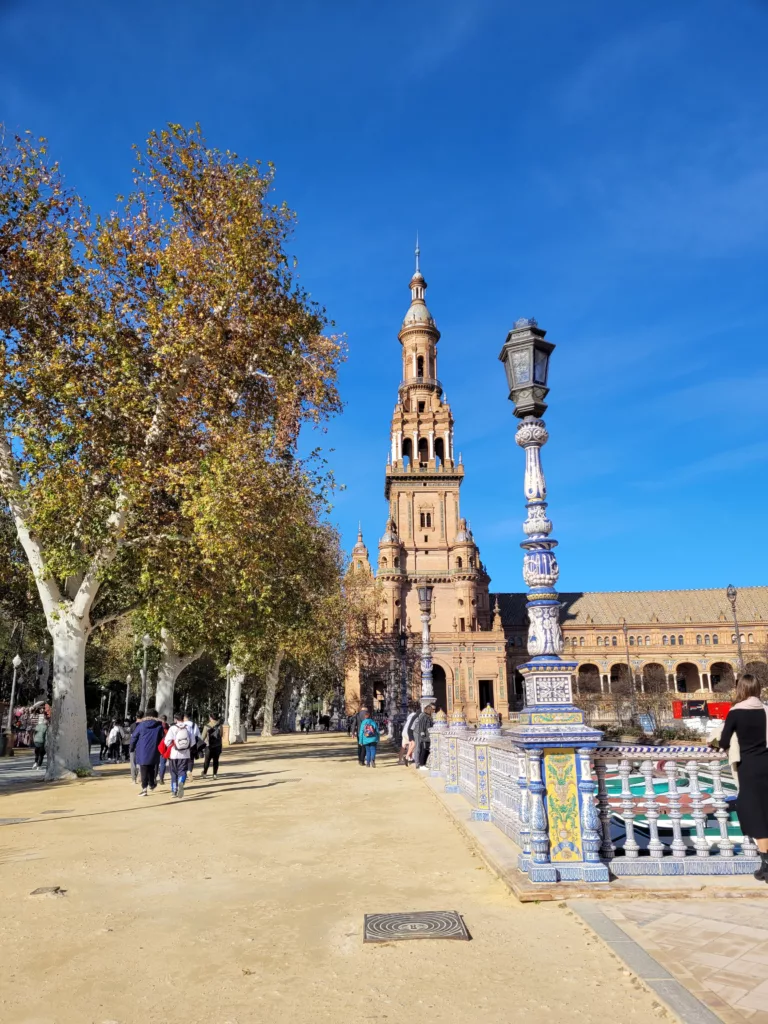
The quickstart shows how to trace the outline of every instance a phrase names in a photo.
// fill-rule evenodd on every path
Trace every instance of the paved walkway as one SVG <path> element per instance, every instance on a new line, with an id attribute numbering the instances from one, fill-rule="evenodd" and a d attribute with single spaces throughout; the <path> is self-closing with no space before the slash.
<path id="1" fill-rule="evenodd" d="M 750 1021 L 754 1024 L 768 1024 L 768 907 L 764 901 L 739 899 L 706 900 L 706 899 L 673 902 L 638 900 L 618 903 L 604 902 L 598 905 L 600 910 L 700 1000 L 728 1022 Z"/>
<path id="2" fill-rule="evenodd" d="M 30 819 L 0 827 L 0 948 L 7 952 L 0 982 L 1 1019 L 23 1024 L 140 1024 L 157 1019 L 172 1024 L 247 1024 L 276 1019 L 309 1022 L 424 1020 L 434 1024 L 462 1021 L 507 1024 L 510 1020 L 644 1023 L 671 1017 L 574 915 L 556 905 L 520 905 L 481 863 L 421 781 L 385 755 L 375 771 L 358 767 L 347 737 L 310 735 L 255 742 L 225 755 L 220 780 L 194 780 L 182 802 L 158 792 L 142 800 L 123 766 L 105 767 L 100 778 L 52 786 L 20 785 L 0 794 L 0 817 Z M 464 915 L 473 941 L 418 941 L 373 945 L 361 943 L 364 912 L 455 909 Z M 32 889 L 59 885 L 63 896 L 31 896 Z"/>

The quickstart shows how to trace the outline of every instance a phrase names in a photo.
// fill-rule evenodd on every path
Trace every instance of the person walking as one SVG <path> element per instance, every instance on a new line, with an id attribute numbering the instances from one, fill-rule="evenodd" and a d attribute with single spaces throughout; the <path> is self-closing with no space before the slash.
<path id="1" fill-rule="evenodd" d="M 213 779 L 217 778 L 219 765 L 219 761 L 223 745 L 222 728 L 223 722 L 214 715 L 210 715 L 209 720 L 203 730 L 201 740 L 205 747 L 202 777 L 206 777 L 211 763 L 213 768 Z"/>
<path id="2" fill-rule="evenodd" d="M 368 717 L 369 710 L 364 704 L 353 717 L 353 729 L 357 744 L 358 763 L 362 766 L 365 762 L 365 751 L 363 746 L 360 741 L 360 727 L 362 722 Z"/>
<path id="3" fill-rule="evenodd" d="M 38 717 L 33 735 L 34 757 L 34 766 L 35 770 L 42 768 L 46 752 L 46 741 L 48 730 L 48 722 L 43 712 Z"/>
<path id="4" fill-rule="evenodd" d="M 373 718 L 369 717 L 365 717 L 360 723 L 358 735 L 358 741 L 364 752 L 364 763 L 366 767 L 375 767 L 375 762 L 379 737 L 379 729 L 377 724 Z"/>
<path id="5" fill-rule="evenodd" d="M 139 769 L 141 781 L 141 788 L 139 796 L 147 796 L 148 790 L 156 789 L 156 771 L 160 756 L 158 747 L 163 735 L 163 729 L 156 710 L 151 708 L 137 725 L 131 736 L 130 747 L 134 754 L 134 759 Z"/>
<path id="6" fill-rule="evenodd" d="M 426 764 L 430 751 L 430 741 L 429 730 L 432 725 L 432 714 L 434 710 L 434 706 L 430 704 L 426 706 L 416 719 L 413 730 L 415 739 L 415 763 L 420 770 L 428 770 Z"/>
<path id="7" fill-rule="evenodd" d="M 736 810 L 742 833 L 755 840 L 762 863 L 754 875 L 757 880 L 768 882 L 768 707 L 760 700 L 761 684 L 752 674 L 744 674 L 736 685 L 736 701 L 729 711 L 719 740 L 720 748 L 727 751 L 735 739 L 738 743 L 737 760 L 729 757 L 737 767 L 739 791 L 736 801 Z"/>
<path id="8" fill-rule="evenodd" d="M 131 743 L 129 744 L 130 771 L 132 784 L 138 783 L 138 770 L 135 759 L 135 751 Z M 133 734 L 144 717 L 144 709 L 140 709 L 137 713 L 136 719 L 132 723 L 130 729 L 131 741 Z"/>
<path id="9" fill-rule="evenodd" d="M 413 735 L 413 727 L 419 712 L 417 706 L 411 705 L 407 716 L 403 725 L 401 740 L 401 749 L 398 764 L 404 764 L 408 765 L 412 760 L 412 758 L 415 742 Z"/>
<path id="10" fill-rule="evenodd" d="M 107 730 L 105 725 L 103 722 L 99 722 L 97 727 L 100 747 L 99 758 L 100 762 L 105 760 L 108 751 L 107 734 Z"/>
<path id="11" fill-rule="evenodd" d="M 130 722 L 126 718 L 119 726 L 121 737 L 121 753 L 123 761 L 129 761 L 130 755 L 130 745 L 131 735 Z"/>
<path id="12" fill-rule="evenodd" d="M 108 751 L 107 756 L 107 760 L 117 764 L 120 758 L 121 736 L 120 729 L 116 720 L 113 720 L 107 738 L 107 745 Z"/>
<path id="13" fill-rule="evenodd" d="M 169 729 L 168 719 L 166 715 L 161 715 L 160 719 L 163 730 L 163 736 L 159 746 L 160 759 L 158 768 L 157 779 L 159 784 L 165 784 L 165 774 L 167 769 L 169 756 L 170 752 L 165 745 L 165 737 Z"/>
<path id="14" fill-rule="evenodd" d="M 185 725 L 189 731 L 191 743 L 190 750 L 190 764 L 188 777 L 191 782 L 193 773 L 195 760 L 199 756 L 202 749 L 201 738 L 201 733 L 197 724 L 188 713 L 184 713 L 183 720 Z"/>
<path id="15" fill-rule="evenodd" d="M 173 797 L 182 798 L 191 762 L 190 752 L 192 743 L 191 734 L 184 721 L 184 714 L 180 712 L 175 715 L 175 722 L 169 729 L 165 737 L 166 746 L 170 748 L 171 793 Z"/>

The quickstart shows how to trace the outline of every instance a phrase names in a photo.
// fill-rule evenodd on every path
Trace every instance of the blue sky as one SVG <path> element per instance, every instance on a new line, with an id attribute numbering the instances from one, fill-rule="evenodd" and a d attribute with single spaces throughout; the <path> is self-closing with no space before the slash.
<path id="1" fill-rule="evenodd" d="M 71 181 L 100 210 L 130 183 L 131 145 L 167 121 L 200 122 L 212 144 L 277 164 L 277 191 L 300 215 L 293 246 L 306 286 L 348 336 L 349 356 L 340 380 L 347 409 L 322 439 L 341 484 L 335 515 L 350 546 L 360 518 L 371 549 L 384 529 L 383 476 L 400 367 L 398 327 L 407 306 L 414 234 L 419 231 L 430 308 L 442 331 L 438 370 L 454 412 L 467 473 L 461 498 L 496 589 L 521 589 L 522 463 L 498 354 L 510 324 L 519 316 L 535 316 L 555 343 L 548 422 L 552 439 L 543 452 L 565 590 L 676 588 L 768 583 L 765 536 L 768 499 L 768 288 L 768 3 L 758 0 L 575 4 L 561 0 L 538 5 L 509 0 L 426 0 L 373 5 L 349 0 L 295 0 L 291 4 L 174 2 L 0 2 L 0 120 L 48 136 Z"/>

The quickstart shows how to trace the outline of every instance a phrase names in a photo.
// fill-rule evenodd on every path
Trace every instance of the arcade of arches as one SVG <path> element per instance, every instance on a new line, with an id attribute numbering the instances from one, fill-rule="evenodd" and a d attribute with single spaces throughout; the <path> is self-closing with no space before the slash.
<path id="1" fill-rule="evenodd" d="M 460 703 L 471 722 L 488 703 L 506 717 L 522 693 L 519 667 L 526 659 L 527 618 L 525 593 L 491 593 L 490 578 L 469 524 L 460 511 L 459 498 L 465 472 L 461 457 L 454 454 L 454 420 L 437 375 L 437 349 L 440 333 L 425 303 L 426 283 L 418 266 L 418 250 L 416 270 L 410 283 L 411 302 L 398 335 L 402 350 L 402 377 L 390 431 L 390 451 L 385 472 L 387 520 L 374 567 L 360 530 L 352 555 L 351 572 L 362 574 L 376 594 L 376 607 L 368 623 L 372 644 L 349 667 L 345 683 L 348 707 L 356 708 L 362 699 L 383 711 L 389 687 L 398 694 L 404 672 L 409 696 L 416 700 L 421 692 L 418 659 L 421 638 L 417 585 L 427 582 L 433 586 L 431 629 L 436 704 L 447 712 Z M 573 693 L 611 693 L 629 689 L 631 672 L 640 691 L 725 692 L 732 688 L 739 663 L 734 623 L 724 587 L 719 589 L 561 594 L 564 657 L 577 664 Z M 768 587 L 740 587 L 737 606 L 745 667 L 768 682 Z M 397 641 L 402 629 L 408 634 L 407 650 L 401 660 Z"/>

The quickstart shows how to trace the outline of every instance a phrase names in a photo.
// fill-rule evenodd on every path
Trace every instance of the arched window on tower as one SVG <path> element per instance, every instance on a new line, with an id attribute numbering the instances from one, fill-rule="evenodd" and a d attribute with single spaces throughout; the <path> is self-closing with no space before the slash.
<path id="1" fill-rule="evenodd" d="M 463 568 L 463 561 L 461 556 L 457 556 L 455 562 L 457 570 Z"/>
<path id="2" fill-rule="evenodd" d="M 420 465 L 426 467 L 429 457 L 429 447 L 427 438 L 421 437 L 418 441 L 418 460 Z"/>
<path id="3" fill-rule="evenodd" d="M 383 568 L 387 568 L 388 564 L 386 556 L 382 556 L 380 562 L 381 567 Z"/>
<path id="4" fill-rule="evenodd" d="M 393 562 L 393 564 L 395 568 L 399 568 L 399 564 L 400 560 L 399 561 L 399 556 L 395 556 Z"/>
<path id="5" fill-rule="evenodd" d="M 470 568 L 475 568 L 476 560 L 474 556 L 470 556 L 469 560 L 469 564 Z"/>
<path id="6" fill-rule="evenodd" d="M 413 446 L 412 441 L 409 437 L 403 440 L 402 449 L 402 458 L 405 465 L 409 465 L 412 463 L 413 455 Z"/>
<path id="7" fill-rule="evenodd" d="M 444 458 L 444 440 L 441 438 L 437 438 L 434 445 L 436 460 L 437 465 L 442 465 Z"/>
<path id="8" fill-rule="evenodd" d="M 417 378 L 424 378 L 424 356 L 417 356 Z"/>

